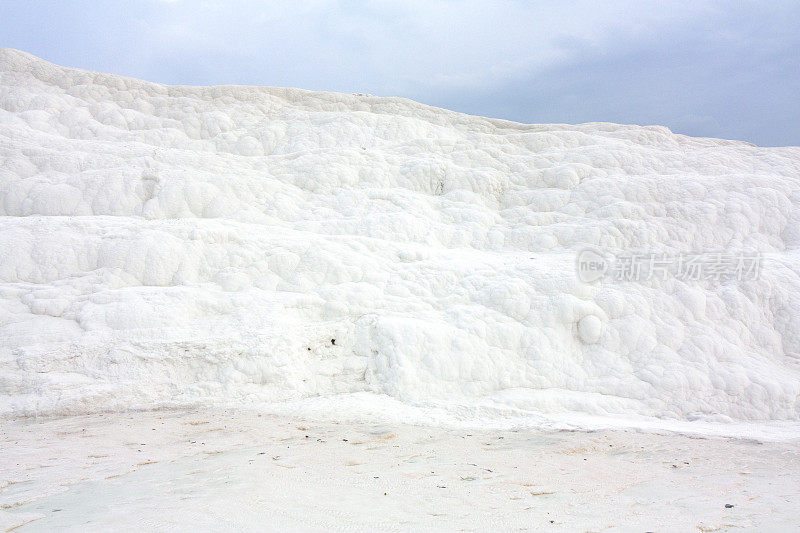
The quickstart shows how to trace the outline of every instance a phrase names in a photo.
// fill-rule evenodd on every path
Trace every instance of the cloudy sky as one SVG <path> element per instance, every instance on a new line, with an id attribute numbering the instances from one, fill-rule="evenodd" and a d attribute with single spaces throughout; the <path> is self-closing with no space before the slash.
<path id="1" fill-rule="evenodd" d="M 122 74 L 170 84 L 253 84 L 401 96 L 460 111 L 527 122 L 577 122 L 600 121 L 665 125 L 680 133 L 747 140 L 762 145 L 800 145 L 800 4 L 797 0 L 669 1 L 640 1 L 408 0 L 403 1 L 285 0 L 93 0 L 89 1 L 3 0 L 0 4 L 0 47 L 18 48 L 63 65 Z"/>

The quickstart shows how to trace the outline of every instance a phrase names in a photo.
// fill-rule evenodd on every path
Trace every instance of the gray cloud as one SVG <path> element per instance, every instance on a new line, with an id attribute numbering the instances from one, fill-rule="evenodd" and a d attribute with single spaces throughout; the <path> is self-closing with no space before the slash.
<path id="1" fill-rule="evenodd" d="M 640 1 L 573 2 L 505 0 L 373 1 L 319 0 L 304 2 L 249 0 L 218 1 L 146 0 L 56 3 L 36 0 L 4 2 L 0 7 L 0 45 L 20 48 L 61 64 L 128 75 L 166 83 L 197 84 L 227 83 L 294 86 L 305 88 L 404 96 L 443 107 L 526 122 L 570 122 L 603 121 L 664 124 L 682 133 L 742 139 L 769 145 L 800 144 L 800 36 L 800 6 L 796 2 Z"/>

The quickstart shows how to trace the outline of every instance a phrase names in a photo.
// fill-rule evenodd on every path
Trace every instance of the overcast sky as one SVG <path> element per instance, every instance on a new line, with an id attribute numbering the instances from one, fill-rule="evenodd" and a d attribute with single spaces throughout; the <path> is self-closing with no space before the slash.
<path id="1" fill-rule="evenodd" d="M 289 1 L 245 0 L 93 0 L 89 1 L 1 0 L 0 5 L 0 47 L 18 48 L 59 64 L 131 76 L 169 84 L 253 84 L 401 96 L 459 111 L 526 122 L 570 122 L 606 121 L 643 124 L 663 124 L 680 133 L 747 140 L 762 145 L 800 145 L 800 3 L 796 0 L 748 1 L 626 1 L 420 0 L 359 2 L 342 0 Z"/>

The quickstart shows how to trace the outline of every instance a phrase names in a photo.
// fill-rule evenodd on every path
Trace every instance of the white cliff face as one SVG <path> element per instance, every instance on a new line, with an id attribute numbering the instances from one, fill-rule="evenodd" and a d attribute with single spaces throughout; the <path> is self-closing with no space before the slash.
<path id="1" fill-rule="evenodd" d="M 215 403 L 253 404 L 355 392 L 384 394 L 411 405 L 458 404 L 465 413 L 489 401 L 518 413 L 578 412 L 685 419 L 800 420 L 800 148 L 760 148 L 745 143 L 674 135 L 665 128 L 609 124 L 527 125 L 464 115 L 400 99 L 255 87 L 175 87 L 55 66 L 15 50 L 2 50 L 0 58 L 0 413 L 3 417 Z M 761 252 L 764 259 L 758 280 L 693 281 L 671 277 L 634 282 L 583 282 L 575 275 L 575 255 L 587 246 L 613 253 Z"/>

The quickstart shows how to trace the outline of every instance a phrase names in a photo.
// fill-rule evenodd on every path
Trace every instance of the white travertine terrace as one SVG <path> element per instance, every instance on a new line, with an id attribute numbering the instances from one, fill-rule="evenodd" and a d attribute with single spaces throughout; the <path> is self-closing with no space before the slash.
<path id="1" fill-rule="evenodd" d="M 353 393 L 385 395 L 415 406 L 455 405 L 466 417 L 495 405 L 495 414 L 578 412 L 607 415 L 639 415 L 685 420 L 799 420 L 800 407 L 800 148 L 763 148 L 740 142 L 679 136 L 662 127 L 607 124 L 527 125 L 460 114 L 401 99 L 261 87 L 176 87 L 56 66 L 16 50 L 1 50 L 0 69 L 0 417 L 224 403 L 248 404 Z M 574 270 L 575 255 L 588 246 L 614 253 L 636 250 L 665 253 L 758 251 L 765 257 L 759 279 L 694 282 L 672 278 L 633 282 L 581 283 Z"/>

